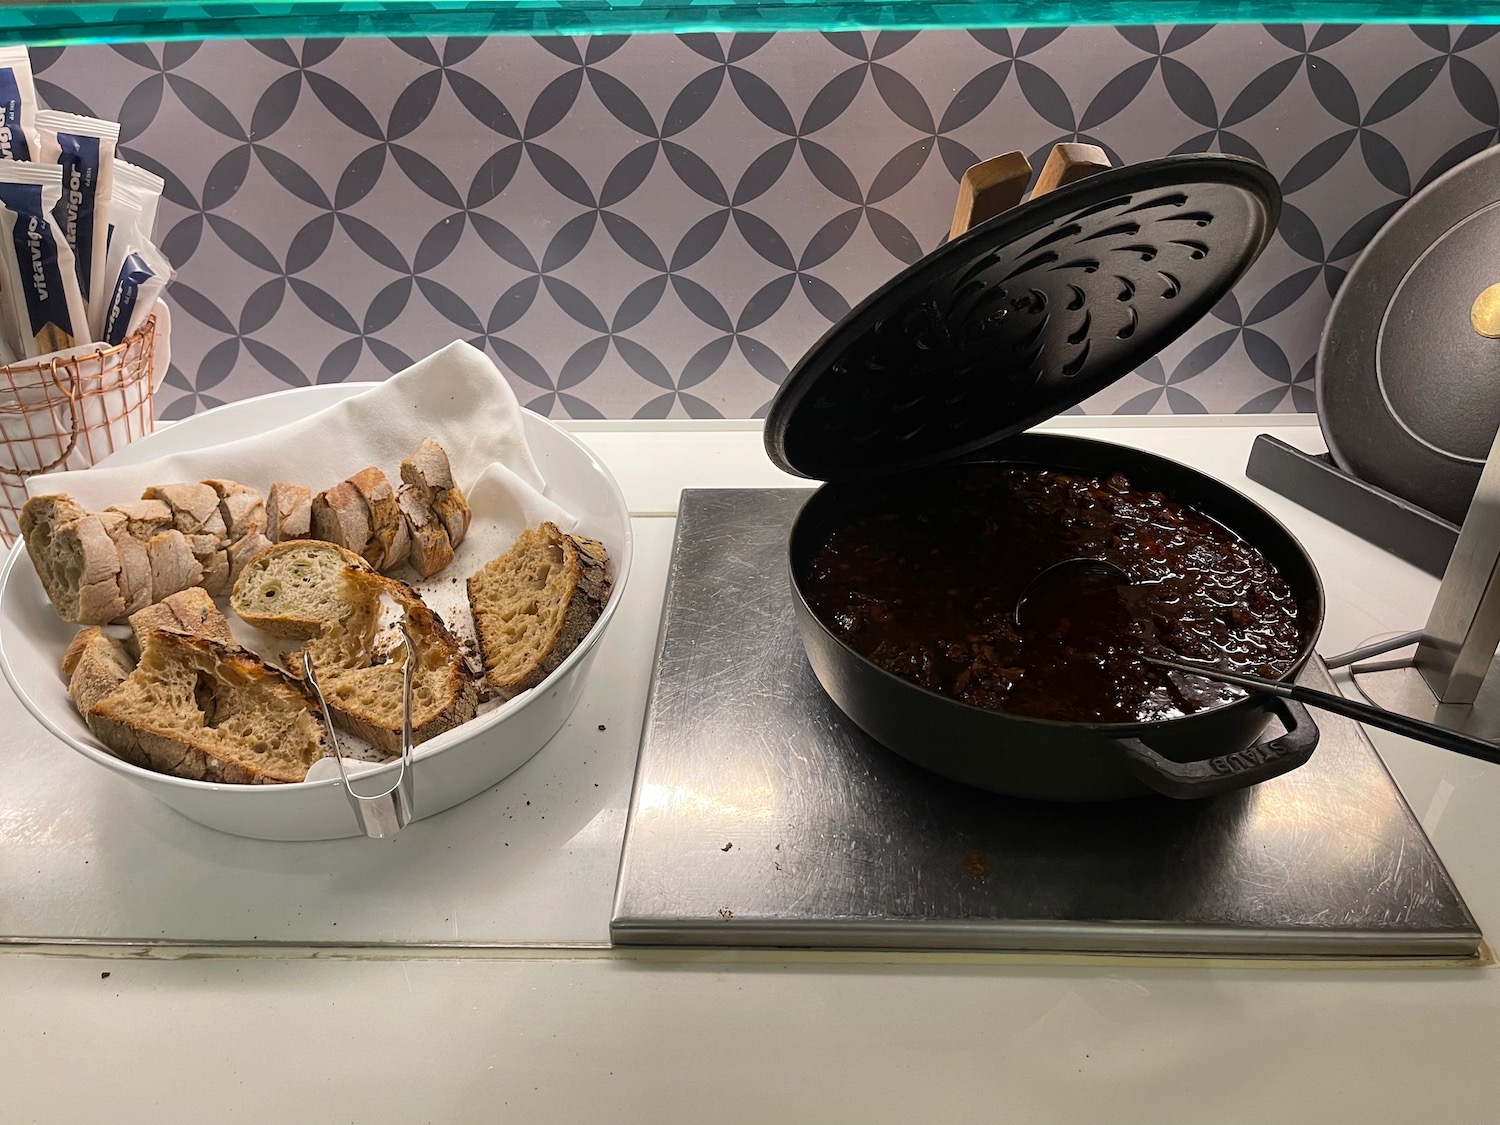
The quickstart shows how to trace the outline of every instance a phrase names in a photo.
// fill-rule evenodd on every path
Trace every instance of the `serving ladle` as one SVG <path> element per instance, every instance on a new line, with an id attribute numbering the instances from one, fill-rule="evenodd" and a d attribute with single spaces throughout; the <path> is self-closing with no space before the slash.
<path id="1" fill-rule="evenodd" d="M 1200 663 L 1141 654 L 1146 663 L 1256 692 L 1285 698 L 1432 745 L 1494 764 L 1500 764 L 1500 746 L 1456 731 L 1305 686 L 1242 673 L 1226 671 Z M 1023 628 L 1023 608 L 1041 589 L 1065 583 L 1091 590 L 1132 585 L 1131 577 L 1121 567 L 1105 559 L 1078 557 L 1060 561 L 1039 571 L 1023 588 L 1014 605 L 1013 616 L 1017 628 Z"/>

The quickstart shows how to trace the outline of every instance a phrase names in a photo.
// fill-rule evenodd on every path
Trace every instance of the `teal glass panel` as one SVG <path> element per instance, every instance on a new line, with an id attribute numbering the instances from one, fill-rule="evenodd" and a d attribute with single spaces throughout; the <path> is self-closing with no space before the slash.
<path id="1" fill-rule="evenodd" d="M 296 0 L 286 3 L 129 4 L 25 3 L 0 5 L 0 42 L 36 45 L 182 39 L 349 36 L 453 36 L 864 29 L 1251 22 L 1342 23 L 1398 22 L 1477 23 L 1500 22 L 1500 2 L 1479 0 L 975 0 L 891 0 L 836 3 L 816 0 L 555 0 Z"/>

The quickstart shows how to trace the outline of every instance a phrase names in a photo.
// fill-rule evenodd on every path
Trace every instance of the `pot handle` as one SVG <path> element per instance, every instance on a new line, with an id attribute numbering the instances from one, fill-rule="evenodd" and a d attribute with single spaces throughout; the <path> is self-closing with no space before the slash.
<path id="1" fill-rule="evenodd" d="M 1294 701 L 1272 697 L 1269 701 L 1283 722 L 1287 732 L 1274 739 L 1255 744 L 1243 750 L 1211 759 L 1183 763 L 1164 758 L 1136 738 L 1117 739 L 1127 757 L 1127 763 L 1133 775 L 1156 792 L 1177 799 L 1199 799 L 1250 786 L 1286 773 L 1306 763 L 1316 748 L 1319 738 L 1318 728 L 1301 704 Z"/>

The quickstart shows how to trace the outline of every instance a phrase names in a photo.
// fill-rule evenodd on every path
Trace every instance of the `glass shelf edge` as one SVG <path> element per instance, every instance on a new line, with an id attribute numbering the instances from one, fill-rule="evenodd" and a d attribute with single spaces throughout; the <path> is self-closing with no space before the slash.
<path id="1" fill-rule="evenodd" d="M 1476 11 L 1471 0 L 1408 0 L 1388 3 L 1348 0 L 1243 2 L 1212 0 L 1044 0 L 1040 3 L 934 2 L 907 0 L 862 3 L 666 4 L 561 4 L 544 0 L 483 3 L 436 2 L 336 3 L 297 0 L 284 4 L 120 5 L 78 4 L 0 5 L 0 44 L 20 43 L 35 47 L 167 40 L 437 36 L 646 34 L 1076 26 L 1091 25 L 1242 23 L 1500 23 L 1500 4 Z"/>

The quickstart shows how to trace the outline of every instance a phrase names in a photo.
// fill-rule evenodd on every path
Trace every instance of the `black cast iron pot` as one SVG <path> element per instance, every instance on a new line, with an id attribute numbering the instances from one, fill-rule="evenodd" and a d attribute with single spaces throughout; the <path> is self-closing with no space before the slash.
<path id="1" fill-rule="evenodd" d="M 1254 696 L 1180 718 L 1133 724 L 1096 724 L 1049 721 L 985 710 L 944 696 L 884 671 L 850 648 L 812 612 L 804 586 L 812 558 L 834 530 L 881 508 L 887 488 L 912 488 L 912 476 L 897 484 L 868 481 L 825 484 L 808 500 L 794 524 L 789 544 L 794 607 L 808 659 L 820 683 L 843 712 L 872 738 L 916 764 L 960 782 L 1012 796 L 1063 801 L 1104 801 L 1157 793 L 1178 798 L 1201 798 L 1252 785 L 1292 770 L 1309 759 L 1318 742 L 1318 729 L 1301 705 L 1268 696 Z M 1301 545 L 1273 516 L 1236 490 L 1189 467 L 1143 451 L 1097 441 L 1053 435 L 1023 434 L 1005 441 L 1003 451 L 967 460 L 1068 470 L 1101 476 L 1121 470 L 1135 487 L 1158 491 L 1212 518 L 1257 547 L 1280 572 L 1298 599 L 1304 634 L 1295 665 L 1285 676 L 1293 680 L 1313 653 L 1324 617 L 1323 591 L 1316 569 Z M 1284 731 L 1265 737 L 1274 718 Z M 936 486 L 945 470 L 931 476 Z"/>

